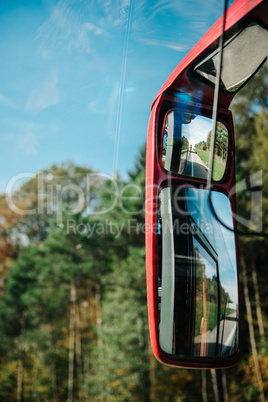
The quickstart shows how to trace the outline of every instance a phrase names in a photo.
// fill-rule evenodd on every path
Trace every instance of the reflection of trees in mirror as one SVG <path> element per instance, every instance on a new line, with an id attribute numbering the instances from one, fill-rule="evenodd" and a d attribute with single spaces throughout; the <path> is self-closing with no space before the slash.
<path id="1" fill-rule="evenodd" d="M 202 334 L 202 320 L 206 319 L 207 323 L 207 331 L 213 330 L 217 325 L 217 319 L 218 321 L 217 312 L 218 295 L 217 276 L 213 275 L 211 279 L 206 273 L 206 266 L 200 254 L 196 250 L 196 308 L 195 331 L 195 336 Z"/>
<path id="2" fill-rule="evenodd" d="M 188 139 L 184 136 L 182 138 L 182 151 L 190 149 L 189 148 L 189 143 Z"/>
<path id="3" fill-rule="evenodd" d="M 221 180 L 223 176 L 225 171 L 228 153 L 228 133 L 227 129 L 223 123 L 217 121 L 215 144 L 214 152 L 213 171 L 213 180 L 217 181 Z M 210 130 L 207 137 L 206 141 L 201 141 L 195 145 L 195 149 L 198 155 L 205 164 L 208 165 L 210 144 L 211 136 L 211 130 Z"/>

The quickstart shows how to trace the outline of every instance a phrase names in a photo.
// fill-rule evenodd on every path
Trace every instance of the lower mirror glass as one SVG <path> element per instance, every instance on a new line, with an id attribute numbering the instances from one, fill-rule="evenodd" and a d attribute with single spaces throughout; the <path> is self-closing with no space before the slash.
<path id="1" fill-rule="evenodd" d="M 159 198 L 158 238 L 159 250 L 158 289 L 159 311 L 159 344 L 163 352 L 179 358 L 231 356 L 238 350 L 238 285 L 235 241 L 233 232 L 226 230 L 214 216 L 210 208 L 207 190 L 202 189 L 167 187 L 161 190 Z M 215 209 L 222 221 L 232 227 L 232 218 L 230 201 L 225 194 L 214 191 L 211 197 Z"/>

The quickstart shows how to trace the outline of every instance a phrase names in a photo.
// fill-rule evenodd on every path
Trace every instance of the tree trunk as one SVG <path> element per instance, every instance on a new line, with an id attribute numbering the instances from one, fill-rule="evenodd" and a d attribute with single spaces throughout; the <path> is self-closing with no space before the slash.
<path id="1" fill-rule="evenodd" d="M 69 358 L 68 379 L 68 402 L 73 402 L 73 396 L 74 374 L 74 357 L 75 335 L 75 319 L 76 321 L 75 312 L 76 288 L 73 279 L 70 284 L 70 299 L 71 303 L 70 312 L 70 317 L 69 338 Z"/>
<path id="2" fill-rule="evenodd" d="M 19 362 L 18 366 L 17 385 L 17 402 L 22 402 L 23 400 L 23 387 L 24 377 L 23 373 L 24 367 L 24 347 L 23 340 L 21 340 L 19 347 Z M 25 331 L 25 321 L 22 317 L 21 322 L 21 335 L 24 335 Z"/>
<path id="3" fill-rule="evenodd" d="M 223 394 L 223 398 L 224 402 L 228 402 L 229 398 L 228 397 L 228 391 L 227 382 L 226 373 L 225 369 L 223 370 L 221 370 L 222 376 L 222 382 Z"/>
<path id="4" fill-rule="evenodd" d="M 150 340 L 148 343 L 148 348 L 149 368 L 150 387 L 149 392 L 149 401 L 152 401 L 157 400 L 158 392 L 157 385 L 157 362 L 154 356 L 151 345 Z"/>
<path id="5" fill-rule="evenodd" d="M 17 385 L 17 402 L 22 402 L 23 400 L 23 360 L 22 353 L 20 353 L 20 358 L 18 368 Z"/>
<path id="6" fill-rule="evenodd" d="M 141 356 L 141 360 L 143 363 L 143 369 L 141 369 L 139 375 L 140 379 L 139 381 L 141 386 L 142 392 L 142 397 L 144 401 L 149 401 L 150 399 L 150 380 L 149 363 L 148 346 L 147 341 L 148 337 L 148 333 L 147 328 L 145 330 L 145 321 L 143 316 L 138 316 L 137 319 L 137 333 L 139 341 L 139 347 L 138 347 L 142 357 Z"/>
<path id="7" fill-rule="evenodd" d="M 258 324 L 261 341 L 262 346 L 265 346 L 265 338 L 264 327 L 263 323 L 261 307 L 259 290 L 256 270 L 255 263 L 252 258 L 252 277 L 254 288 L 256 304 L 256 311 Z"/>
<path id="8" fill-rule="evenodd" d="M 101 300 L 101 287 L 99 283 L 97 283 L 96 286 L 96 320 L 98 332 L 98 348 L 99 352 L 100 370 L 102 370 L 103 372 L 104 366 L 104 361 L 103 346 L 102 327 L 102 319 Z"/>
<path id="9" fill-rule="evenodd" d="M 57 385 L 57 373 L 56 368 L 55 353 L 54 348 L 53 346 L 54 356 L 52 362 L 52 388 L 53 398 L 53 402 L 58 402 Z"/>
<path id="10" fill-rule="evenodd" d="M 79 398 L 80 401 L 83 401 L 83 373 L 82 362 L 81 341 L 81 325 L 79 312 L 79 308 L 76 296 L 75 302 L 76 320 L 75 325 L 76 323 L 76 352 L 77 364 L 78 380 Z"/>
<path id="11" fill-rule="evenodd" d="M 215 369 L 210 369 L 212 381 L 214 397 L 215 402 L 219 402 L 219 396 L 217 380 L 216 371 Z"/>
<path id="12" fill-rule="evenodd" d="M 37 389 L 39 365 L 39 355 L 37 350 L 35 355 L 34 362 L 33 371 L 32 388 L 32 398 L 35 402 L 37 399 Z"/>
<path id="13" fill-rule="evenodd" d="M 262 378 L 259 363 L 257 352 L 254 330 L 252 314 L 250 301 L 248 287 L 247 273 L 246 268 L 246 264 L 245 259 L 243 254 L 241 254 L 240 263 L 241 261 L 243 285 L 245 301 L 247 317 L 249 329 L 250 340 L 253 358 L 255 370 L 259 387 L 260 393 L 260 400 L 263 402 L 265 401 L 264 391 Z"/>
<path id="14" fill-rule="evenodd" d="M 97 340 L 98 352 L 99 373 L 98 375 L 99 385 L 99 389 L 102 390 L 102 394 L 106 395 L 106 384 L 104 380 L 104 376 L 105 362 L 104 356 L 103 333 L 103 325 L 102 312 L 101 293 L 102 289 L 101 288 L 101 267 L 99 257 L 97 253 L 94 256 L 95 260 L 96 278 L 97 278 L 95 286 L 95 292 L 96 314 Z"/>
<path id="15" fill-rule="evenodd" d="M 203 402 L 208 402 L 207 391 L 207 371 L 205 370 L 201 370 L 201 374 L 202 388 L 202 396 Z"/>

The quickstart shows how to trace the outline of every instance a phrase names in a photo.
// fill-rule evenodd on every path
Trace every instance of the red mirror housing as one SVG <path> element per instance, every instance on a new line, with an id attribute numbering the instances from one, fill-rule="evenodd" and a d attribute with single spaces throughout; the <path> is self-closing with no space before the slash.
<path id="1" fill-rule="evenodd" d="M 168 112 L 175 109 L 181 110 L 194 115 L 212 117 L 214 86 L 194 74 L 194 68 L 217 44 L 223 28 L 221 18 L 207 33 L 178 66 L 163 85 L 153 103 L 148 129 L 146 173 L 146 259 L 148 308 L 150 335 L 153 352 L 159 361 L 168 365 L 195 368 L 214 368 L 229 367 L 237 362 L 239 355 L 239 318 L 237 254 L 237 240 L 234 234 L 236 224 L 231 214 L 233 250 L 229 256 L 229 264 L 235 274 L 235 291 L 230 285 L 222 267 L 226 253 L 223 249 L 219 250 L 221 244 L 228 241 L 228 233 L 222 231 L 220 241 L 217 234 L 221 229 L 211 211 L 206 207 L 201 210 L 200 201 L 191 202 L 187 199 L 183 199 L 185 219 L 174 211 L 174 200 L 170 200 L 168 194 L 173 194 L 175 190 L 186 189 L 184 193 L 201 195 L 207 193 L 205 179 L 170 172 L 163 168 L 160 157 L 166 118 Z M 236 210 L 235 195 L 235 163 L 234 154 L 235 150 L 233 126 L 231 113 L 228 108 L 235 94 L 221 90 L 219 100 L 218 121 L 224 124 L 228 132 L 228 154 L 225 171 L 221 179 L 213 182 L 211 194 L 216 200 L 222 198 L 233 214 Z M 225 27 L 226 34 L 253 19 L 263 24 L 267 23 L 267 2 L 257 0 L 253 1 L 238 0 L 228 9 Z M 174 233 L 174 227 L 168 233 L 164 233 L 164 222 L 172 224 L 179 219 L 181 225 L 187 220 L 191 223 L 186 227 L 197 228 L 184 238 Z M 201 228 L 202 211 L 208 221 L 213 223 L 214 234 L 206 234 Z M 177 283 L 183 283 L 187 275 L 187 283 L 184 300 L 183 292 Z M 215 255 L 215 274 L 210 274 L 213 263 L 208 254 Z M 187 151 L 190 155 L 195 151 L 192 143 Z M 215 281 L 215 290 L 213 295 L 209 290 Z M 210 318 L 212 311 L 215 317 L 215 325 Z M 182 247 L 183 242 L 191 245 L 187 249 Z M 181 264 L 182 257 L 188 261 L 185 265 Z M 198 273 L 202 264 L 203 274 Z M 212 205 L 217 209 L 217 201 Z M 195 212 L 194 208 L 199 209 L 199 214 Z M 190 341 L 184 342 L 188 337 Z"/>

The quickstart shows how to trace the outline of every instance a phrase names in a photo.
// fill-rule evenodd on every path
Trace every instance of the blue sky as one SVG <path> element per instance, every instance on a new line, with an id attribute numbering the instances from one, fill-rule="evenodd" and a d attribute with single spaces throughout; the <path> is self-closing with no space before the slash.
<path id="1" fill-rule="evenodd" d="M 188 138 L 189 142 L 193 146 L 202 141 L 207 141 L 207 138 L 209 133 L 212 128 L 212 120 L 206 117 L 202 116 L 198 116 L 190 122 L 192 123 L 184 126 L 185 130 L 185 134 L 182 134 L 184 135 Z M 187 132 L 188 135 L 186 135 Z"/>
<path id="2" fill-rule="evenodd" d="M 0 133 L 1 137 L 0 160 L 0 191 L 4 192 L 8 182 L 14 175 L 25 172 L 34 173 L 55 163 L 73 161 L 79 165 L 87 165 L 102 173 L 113 175 L 116 168 L 123 178 L 127 178 L 127 171 L 132 170 L 140 148 L 146 140 L 151 103 L 161 86 L 176 66 L 194 45 L 220 16 L 222 12 L 222 1 L 216 0 L 158 0 L 154 1 L 132 0 L 91 0 L 2 0 L 0 4 Z"/>

